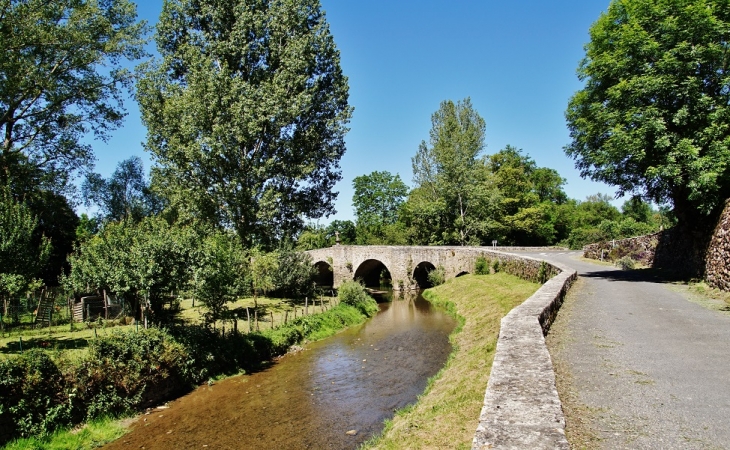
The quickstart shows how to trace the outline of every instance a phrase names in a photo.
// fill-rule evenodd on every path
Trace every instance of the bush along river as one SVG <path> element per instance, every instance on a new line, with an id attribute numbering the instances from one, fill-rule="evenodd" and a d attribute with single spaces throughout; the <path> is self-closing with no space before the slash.
<path id="1" fill-rule="evenodd" d="M 243 449 L 353 449 L 383 429 L 383 421 L 393 416 L 395 411 L 415 402 L 426 386 L 428 379 L 442 369 L 451 350 L 448 338 L 457 321 L 419 296 L 412 296 L 381 303 L 379 313 L 364 324 L 350 328 L 324 340 L 306 345 L 304 350 L 288 354 L 261 372 L 229 378 L 209 386 L 204 386 L 164 407 L 155 409 L 140 417 L 132 426 L 131 432 L 104 448 L 113 449 L 151 449 L 188 448 Z"/>

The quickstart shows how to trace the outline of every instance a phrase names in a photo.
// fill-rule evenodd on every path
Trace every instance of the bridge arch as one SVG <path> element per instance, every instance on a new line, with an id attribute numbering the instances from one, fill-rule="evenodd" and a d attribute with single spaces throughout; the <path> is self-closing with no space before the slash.
<path id="1" fill-rule="evenodd" d="M 463 271 L 458 273 L 457 273 L 455 277 L 458 277 L 456 278 L 466 275 L 470 274 L 469 273 L 468 271 Z"/>
<path id="2" fill-rule="evenodd" d="M 315 282 L 317 286 L 326 287 L 330 288 L 334 286 L 334 271 L 332 265 L 326 261 L 317 261 L 314 265 L 317 272 L 316 275 Z"/>
<path id="3" fill-rule="evenodd" d="M 413 279 L 419 288 L 424 289 L 432 287 L 432 283 L 428 279 L 428 274 L 432 271 L 436 269 L 435 265 L 428 261 L 422 261 L 414 268 L 412 276 L 413 276 Z"/>
<path id="4" fill-rule="evenodd" d="M 392 285 L 392 277 L 390 271 L 384 263 L 377 259 L 367 259 L 358 266 L 354 273 L 354 280 L 362 280 L 366 287 L 379 287 L 382 285 Z"/>

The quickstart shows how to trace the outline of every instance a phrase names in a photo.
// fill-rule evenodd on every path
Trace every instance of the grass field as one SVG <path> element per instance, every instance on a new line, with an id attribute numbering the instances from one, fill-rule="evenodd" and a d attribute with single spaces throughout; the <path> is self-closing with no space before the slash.
<path id="1" fill-rule="evenodd" d="M 442 306 L 458 317 L 460 324 L 451 336 L 453 350 L 444 368 L 430 380 L 429 385 L 417 403 L 398 412 L 392 420 L 388 421 L 382 434 L 365 443 L 364 449 L 469 449 L 476 429 L 497 342 L 501 318 L 514 307 L 524 301 L 538 289 L 539 285 L 502 273 L 481 276 L 469 275 L 453 279 L 443 285 L 426 291 L 425 297 L 434 304 Z"/>
<path id="2" fill-rule="evenodd" d="M 13 327 L 6 326 L 0 334 L 0 358 L 7 357 L 32 348 L 40 348 L 53 353 L 62 352 L 68 356 L 77 357 L 85 353 L 90 340 L 109 334 L 113 331 L 133 331 L 142 324 L 127 324 L 132 319 L 122 319 L 73 324 L 73 329 L 67 322 L 49 327 L 35 328 L 27 322 L 31 319 L 24 318 L 26 323 Z M 228 305 L 230 318 L 215 322 L 215 328 L 229 332 L 235 328 L 242 333 L 273 328 L 303 315 L 309 315 L 325 311 L 339 303 L 336 297 L 322 296 L 305 301 L 296 301 L 264 297 L 240 299 Z M 180 310 L 174 320 L 190 323 L 198 323 L 202 321 L 205 310 L 198 302 L 195 306 L 192 299 L 185 299 L 180 301 Z"/>

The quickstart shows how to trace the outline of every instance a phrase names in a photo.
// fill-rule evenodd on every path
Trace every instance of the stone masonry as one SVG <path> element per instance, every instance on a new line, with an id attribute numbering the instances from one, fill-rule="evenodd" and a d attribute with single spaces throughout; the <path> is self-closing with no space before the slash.
<path id="1" fill-rule="evenodd" d="M 338 287 L 344 281 L 353 280 L 363 264 L 369 261 L 379 261 L 387 268 L 391 275 L 394 290 L 418 288 L 413 277 L 415 268 L 422 263 L 428 263 L 434 267 L 444 267 L 446 279 L 453 278 L 462 273 L 474 273 L 475 260 L 481 255 L 489 260 L 499 259 L 501 263 L 526 264 L 530 267 L 523 268 L 533 275 L 532 279 L 536 279 L 539 263 L 524 263 L 524 258 L 504 252 L 519 250 L 531 250 L 526 247 L 498 247 L 498 251 L 490 247 L 430 246 L 365 246 L 340 245 L 332 247 L 308 251 L 315 264 L 327 263 L 333 271 L 334 287 Z"/>

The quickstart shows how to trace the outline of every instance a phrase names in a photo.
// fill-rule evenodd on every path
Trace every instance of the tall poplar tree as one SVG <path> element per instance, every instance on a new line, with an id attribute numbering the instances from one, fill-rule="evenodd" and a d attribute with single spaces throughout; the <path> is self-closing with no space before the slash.
<path id="1" fill-rule="evenodd" d="M 272 248 L 280 237 L 296 234 L 306 219 L 319 218 L 334 213 L 333 202 L 337 194 L 331 190 L 341 178 L 339 161 L 345 150 L 344 138 L 352 109 L 348 104 L 348 83 L 340 68 L 340 57 L 318 0 L 166 0 L 158 23 L 156 39 L 162 61 L 149 69 L 138 85 L 138 98 L 148 132 L 146 147 L 154 156 L 153 183 L 181 216 L 199 217 L 216 224 L 235 229 L 246 245 Z"/>
<path id="2" fill-rule="evenodd" d="M 469 98 L 458 102 L 444 101 L 433 115 L 429 143 L 421 142 L 417 153 L 412 159 L 415 186 L 406 204 L 405 212 L 413 230 L 415 243 L 446 245 L 450 244 L 469 245 L 480 244 L 492 236 L 498 224 L 495 220 L 499 194 L 482 153 L 484 148 L 485 122 L 473 107 Z"/>

